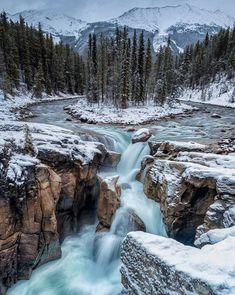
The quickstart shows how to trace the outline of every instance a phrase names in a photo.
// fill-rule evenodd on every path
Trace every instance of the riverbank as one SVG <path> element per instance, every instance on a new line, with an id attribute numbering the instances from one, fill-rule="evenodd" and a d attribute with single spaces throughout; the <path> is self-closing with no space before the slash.
<path id="1" fill-rule="evenodd" d="M 4 121 L 9 120 L 20 120 L 24 118 L 31 117 L 34 115 L 29 111 L 28 107 L 30 106 L 39 104 L 43 102 L 46 102 L 62 100 L 78 98 L 81 98 L 82 96 L 67 94 L 61 93 L 57 95 L 53 95 L 49 96 L 44 94 L 41 98 L 32 98 L 31 94 L 27 92 L 23 93 L 24 92 L 17 92 L 16 91 L 15 96 L 12 96 L 8 95 L 6 100 L 4 97 L 2 93 L 0 93 L 0 120 Z"/>
<path id="2" fill-rule="evenodd" d="M 217 106 L 229 108 L 235 108 L 235 89 L 234 87 L 235 83 L 234 79 L 232 80 L 227 80 L 224 76 L 224 78 L 219 80 L 219 82 L 214 82 L 209 84 L 206 88 L 202 89 L 203 88 L 197 88 L 193 89 L 189 88 L 184 89 L 179 98 L 180 101 L 185 102 L 192 102 L 199 103 L 207 105 Z"/>

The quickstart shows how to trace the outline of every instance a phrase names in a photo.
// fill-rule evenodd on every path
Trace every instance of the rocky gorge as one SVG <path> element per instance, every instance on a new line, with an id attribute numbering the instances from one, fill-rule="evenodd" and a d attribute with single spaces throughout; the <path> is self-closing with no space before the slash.
<path id="1" fill-rule="evenodd" d="M 73 293 L 80 294 L 98 295 L 119 294 L 233 294 L 234 278 L 234 264 L 232 259 L 233 251 L 235 218 L 234 213 L 235 202 L 234 189 L 235 162 L 232 127 L 234 123 L 232 112 L 225 121 L 226 115 L 218 110 L 214 111 L 221 114 L 219 118 L 208 119 L 208 111 L 202 111 L 145 128 L 123 128 L 108 126 L 93 126 L 67 120 L 67 115 L 59 109 L 54 115 L 54 103 L 49 103 L 46 113 L 29 120 L 36 123 L 12 123 L 1 126 L 1 172 L 1 225 L 0 272 L 2 293 L 18 280 L 31 279 L 17 284 L 7 292 L 11 295 L 56 294 L 69 295 Z M 93 216 L 91 221 L 82 215 L 87 212 Z M 218 142 L 220 130 L 226 130 Z M 59 126 L 43 125 L 41 121 Z M 206 125 L 202 136 L 202 124 Z M 62 109 L 66 103 L 60 102 Z"/>
<path id="2" fill-rule="evenodd" d="M 108 152 L 103 144 L 84 143 L 80 138 L 69 131 L 61 128 L 44 125 L 34 124 L 8 123 L 0 126 L 0 133 L 2 140 L 0 144 L 0 161 L 1 169 L 0 180 L 1 184 L 0 207 L 0 294 L 4 294 L 7 288 L 21 279 L 29 279 L 33 270 L 44 263 L 61 257 L 61 249 L 60 244 L 66 236 L 78 230 L 79 220 L 83 208 L 95 208 L 98 201 L 100 186 L 100 181 L 97 175 L 98 169 L 102 166 L 112 166 L 116 159 L 112 162 L 112 152 Z"/>
<path id="3" fill-rule="evenodd" d="M 121 269 L 123 285 L 129 294 L 188 294 L 234 294 L 234 265 L 227 260 L 227 256 L 232 250 L 234 243 L 235 213 L 235 154 L 221 155 L 217 147 L 194 143 L 164 141 L 162 142 L 149 142 L 151 155 L 146 157 L 142 162 L 141 169 L 137 176 L 138 180 L 143 182 L 145 195 L 159 203 L 167 233 L 170 239 L 140 233 L 128 235 L 123 244 L 121 258 L 123 263 Z M 203 250 L 198 250 L 184 244 L 193 245 Z M 218 254 L 220 263 L 214 259 Z"/>

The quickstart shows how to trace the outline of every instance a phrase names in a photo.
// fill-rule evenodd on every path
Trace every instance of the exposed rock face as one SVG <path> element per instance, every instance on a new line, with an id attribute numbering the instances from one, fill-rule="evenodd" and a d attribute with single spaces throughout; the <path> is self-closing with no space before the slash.
<path id="1" fill-rule="evenodd" d="M 0 144 L 0 294 L 4 293 L 6 289 L 20 279 L 25 279 L 29 278 L 33 269 L 46 262 L 61 257 L 60 242 L 66 235 L 77 230 L 81 210 L 91 206 L 95 207 L 98 200 L 100 186 L 96 171 L 103 163 L 108 153 L 102 144 L 87 143 L 83 142 L 71 132 L 63 129 L 44 125 L 30 124 L 28 128 L 19 123 L 0 126 L 0 138 L 5 138 Z"/>
<path id="2" fill-rule="evenodd" d="M 97 228 L 98 231 L 101 231 L 105 229 L 109 229 L 112 223 L 112 220 L 113 216 L 117 210 L 120 206 L 121 188 L 119 184 L 118 185 L 119 176 L 116 176 L 112 177 L 108 177 L 102 180 L 101 179 L 100 191 L 100 195 L 98 205 L 97 213 L 99 221 L 100 222 Z"/>
<path id="3" fill-rule="evenodd" d="M 116 168 L 118 164 L 119 163 L 121 158 L 121 154 L 116 152 L 109 151 L 103 163 L 103 166 L 109 168 Z"/>
<path id="4" fill-rule="evenodd" d="M 135 132 L 132 137 L 132 143 L 134 144 L 140 142 L 145 142 L 149 140 L 152 135 L 148 129 L 146 128 L 142 128 L 144 129 L 141 129 Z"/>
<path id="5" fill-rule="evenodd" d="M 235 216 L 234 212 L 235 204 L 235 180 L 234 176 L 235 156 L 218 155 L 210 153 L 195 152 L 194 150 L 203 150 L 207 151 L 208 147 L 190 143 L 187 148 L 187 143 L 165 142 L 161 144 L 151 145 L 152 153 L 154 157 L 147 158 L 143 161 L 141 171 L 138 176 L 138 179 L 143 181 L 145 194 L 150 198 L 160 203 L 161 210 L 163 214 L 167 232 L 169 236 L 179 241 L 186 243 L 191 244 L 204 233 L 211 229 L 231 227 L 235 224 Z M 180 152 L 183 148 L 184 152 Z"/>
<path id="6" fill-rule="evenodd" d="M 121 266 L 122 283 L 125 289 L 123 294 L 138 295 L 138 294 L 149 295 L 155 294 L 166 295 L 176 294 L 187 295 L 191 294 L 206 295 L 223 295 L 235 293 L 234 280 L 234 263 L 233 259 L 227 259 L 234 255 L 234 247 L 235 237 L 231 237 L 215 245 L 205 247 L 201 250 L 196 248 L 186 246 L 174 240 L 139 232 L 135 232 L 128 234 L 123 243 L 121 252 L 122 268 Z"/>

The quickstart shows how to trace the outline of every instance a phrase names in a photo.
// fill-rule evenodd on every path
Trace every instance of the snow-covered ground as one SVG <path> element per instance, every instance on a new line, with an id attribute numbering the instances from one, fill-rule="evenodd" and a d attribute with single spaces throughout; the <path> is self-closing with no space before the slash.
<path id="1" fill-rule="evenodd" d="M 180 95 L 179 99 L 182 101 L 188 101 L 199 102 L 209 104 L 222 106 L 235 108 L 235 80 L 227 80 L 224 76 L 223 78 L 218 81 L 219 82 L 216 81 L 203 90 L 201 89 L 194 89 L 194 90 L 189 88 L 184 90 L 182 94 Z M 234 102 L 231 101 L 234 96 Z"/>
<path id="2" fill-rule="evenodd" d="M 136 125 L 148 123 L 168 116 L 180 114 L 193 108 L 185 104 L 176 104 L 173 106 L 166 105 L 162 106 L 157 106 L 152 103 L 145 106 L 132 106 L 126 109 L 118 109 L 113 106 L 108 106 L 105 104 L 88 104 L 87 100 L 81 98 L 76 104 L 68 107 L 69 112 L 73 114 L 77 118 L 83 121 L 87 121 L 89 123 L 95 123 L 108 124 L 108 123 L 124 125 Z"/>
<path id="3" fill-rule="evenodd" d="M 38 102 L 47 101 L 58 100 L 63 99 L 74 98 L 78 97 L 78 95 L 74 96 L 61 93 L 59 95 L 49 96 L 45 94 L 40 99 L 38 98 L 32 98 L 32 94 L 28 92 L 18 91 L 15 92 L 15 97 L 8 95 L 8 99 L 4 99 L 4 95 L 2 91 L 0 89 L 0 121 L 9 120 L 16 120 L 20 118 L 21 118 L 21 116 L 20 109 L 21 109 L 31 104 L 40 103 Z"/>

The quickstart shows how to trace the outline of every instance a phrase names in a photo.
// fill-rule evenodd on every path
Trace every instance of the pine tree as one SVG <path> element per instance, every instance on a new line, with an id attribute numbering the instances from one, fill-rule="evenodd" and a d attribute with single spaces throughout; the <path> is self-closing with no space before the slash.
<path id="1" fill-rule="evenodd" d="M 128 107 L 128 104 L 130 92 L 130 45 L 130 40 L 126 41 L 124 38 L 124 42 L 126 43 L 124 47 L 124 53 L 122 66 L 121 83 L 121 108 L 125 109 L 126 108 Z"/>
<path id="2" fill-rule="evenodd" d="M 42 97 L 42 94 L 45 89 L 44 84 L 45 83 L 43 70 L 41 61 L 38 66 L 37 71 L 35 77 L 34 85 L 33 90 L 33 98 L 34 96 L 38 98 Z"/>
<path id="3" fill-rule="evenodd" d="M 34 155 L 36 154 L 34 146 L 31 132 L 28 125 L 26 124 L 24 127 L 25 142 L 24 151 L 27 155 L 28 154 L 32 156 L 36 156 Z"/>
<path id="4" fill-rule="evenodd" d="M 145 62 L 145 96 L 146 98 L 149 91 L 150 83 L 150 77 L 152 69 L 152 47 L 150 39 L 148 39 L 147 46 Z"/>
<path id="5" fill-rule="evenodd" d="M 138 63 L 137 76 L 138 86 L 137 101 L 138 105 L 140 103 L 144 103 L 145 97 L 144 77 L 144 69 L 145 59 L 144 61 L 145 54 L 144 35 L 143 31 L 142 31 L 139 38 L 138 53 Z"/>

